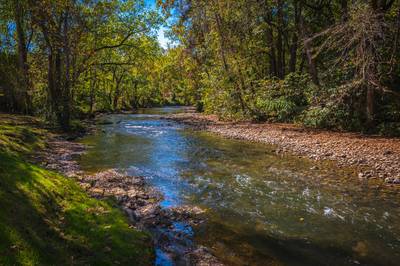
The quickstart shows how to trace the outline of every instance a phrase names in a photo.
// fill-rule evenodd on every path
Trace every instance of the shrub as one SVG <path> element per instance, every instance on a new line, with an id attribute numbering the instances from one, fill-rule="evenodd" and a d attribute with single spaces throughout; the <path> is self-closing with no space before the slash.
<path id="1" fill-rule="evenodd" d="M 380 135 L 396 137 L 400 137 L 400 122 L 382 122 L 384 123 L 380 123 L 377 127 L 377 133 Z"/>
<path id="2" fill-rule="evenodd" d="M 328 128 L 332 127 L 332 120 L 331 122 L 329 118 L 331 115 L 331 111 L 328 107 L 315 106 L 305 110 L 300 119 L 301 123 L 306 126 L 308 127 L 319 128 Z"/>
<path id="3" fill-rule="evenodd" d="M 260 120 L 265 120 L 283 122 L 289 122 L 294 120 L 308 105 L 308 92 L 310 89 L 310 81 L 308 75 L 303 75 L 295 73 L 291 73 L 283 80 L 270 79 L 260 81 L 259 84 L 256 99 L 253 106 L 254 113 L 253 115 L 253 119 Z"/>

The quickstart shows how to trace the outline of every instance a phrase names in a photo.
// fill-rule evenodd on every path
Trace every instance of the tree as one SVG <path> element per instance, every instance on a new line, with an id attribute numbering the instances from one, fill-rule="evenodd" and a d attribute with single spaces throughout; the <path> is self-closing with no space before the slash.
<path id="1" fill-rule="evenodd" d="M 398 62 L 399 54 L 399 32 L 400 18 L 399 3 L 393 0 L 377 1 L 357 1 L 337 0 L 333 1 L 275 0 L 232 0 L 210 1 L 194 0 L 160 1 L 166 14 L 175 17 L 172 30 L 182 46 L 180 57 L 190 58 L 195 65 L 191 70 L 198 78 L 194 87 L 201 92 L 199 101 L 204 102 L 206 111 L 219 114 L 222 118 L 243 119 L 275 119 L 277 113 L 287 112 L 293 115 L 285 116 L 289 121 L 293 119 L 307 121 L 316 119 L 323 122 L 309 123 L 341 128 L 356 129 L 385 127 L 388 119 L 394 123 L 400 119 L 396 114 L 398 109 L 397 97 L 388 97 L 384 95 L 398 95 L 398 90 L 395 84 L 399 79 L 399 69 L 394 62 Z M 298 93 L 300 100 L 291 101 L 292 92 L 298 90 L 304 91 Z M 294 80 L 300 82 L 297 86 L 306 86 L 297 89 Z M 303 95 L 307 95 L 306 103 L 302 99 Z M 309 77 L 312 82 L 303 83 Z M 322 118 L 315 118 L 316 112 Z"/>

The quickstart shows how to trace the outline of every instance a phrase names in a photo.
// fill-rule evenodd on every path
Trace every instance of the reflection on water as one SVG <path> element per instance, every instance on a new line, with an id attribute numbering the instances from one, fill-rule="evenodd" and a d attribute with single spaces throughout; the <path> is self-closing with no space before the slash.
<path id="1" fill-rule="evenodd" d="M 194 229 L 197 242 L 209 247 L 217 256 L 230 265 L 350 265 L 354 264 L 373 265 L 396 265 L 400 258 L 400 220 L 399 199 L 396 191 L 381 187 L 378 181 L 367 183 L 357 180 L 349 169 L 340 169 L 328 163 L 319 163 L 286 155 L 277 155 L 272 146 L 226 139 L 207 133 L 193 132 L 173 122 L 160 119 L 158 113 L 175 112 L 175 108 L 151 109 L 142 114 L 128 115 L 112 115 L 105 118 L 113 124 L 101 125 L 101 130 L 96 135 L 87 137 L 82 141 L 90 146 L 89 152 L 81 157 L 81 165 L 87 172 L 110 168 L 127 169 L 131 174 L 144 176 L 165 194 L 164 206 L 172 206 L 186 203 L 200 205 L 208 210 L 208 223 Z M 157 258 L 162 261 L 162 253 Z M 167 261 L 159 264 L 169 265 Z"/>

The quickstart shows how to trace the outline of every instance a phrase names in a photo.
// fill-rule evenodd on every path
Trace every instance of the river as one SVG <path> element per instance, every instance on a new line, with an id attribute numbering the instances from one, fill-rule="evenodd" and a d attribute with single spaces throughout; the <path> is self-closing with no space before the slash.
<path id="1" fill-rule="evenodd" d="M 222 261 L 230 265 L 400 265 L 400 213 L 398 192 L 377 183 L 369 183 L 358 179 L 352 169 L 340 168 L 329 162 L 317 162 L 291 155 L 276 153 L 273 146 L 223 138 L 206 132 L 196 132 L 174 122 L 162 119 L 160 115 L 182 111 L 182 108 L 167 107 L 143 110 L 135 114 L 109 115 L 104 118 L 110 123 L 101 125 L 97 133 L 86 137 L 81 141 L 89 146 L 88 151 L 79 160 L 82 169 L 90 173 L 111 168 L 123 169 L 132 175 L 145 176 L 149 183 L 164 194 L 163 207 L 187 204 L 196 205 L 206 209 L 207 223 L 193 229 L 194 241 L 207 247 Z M 172 263 L 158 258 L 156 264 L 167 265 Z"/>

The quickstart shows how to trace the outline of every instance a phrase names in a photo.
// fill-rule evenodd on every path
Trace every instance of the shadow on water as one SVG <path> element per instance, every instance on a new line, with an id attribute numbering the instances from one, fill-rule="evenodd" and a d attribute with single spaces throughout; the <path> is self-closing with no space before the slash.
<path id="1" fill-rule="evenodd" d="M 144 176 L 165 195 L 164 207 L 186 204 L 199 205 L 207 210 L 208 222 L 199 228 L 194 228 L 195 240 L 211 249 L 218 257 L 232 265 L 277 265 L 281 264 L 298 265 L 348 265 L 360 263 L 366 265 L 396 265 L 400 258 L 400 215 L 398 193 L 381 185 L 378 181 L 361 181 L 356 178 L 352 169 L 339 168 L 328 162 L 315 162 L 288 155 L 276 154 L 273 146 L 226 139 L 204 132 L 194 132 L 175 123 L 160 119 L 163 109 L 143 111 L 136 115 L 113 115 L 106 118 L 112 123 L 98 126 L 102 129 L 96 135 L 87 137 L 82 141 L 91 147 L 88 153 L 81 158 L 81 166 L 88 171 L 110 168 L 127 169 L 130 173 Z M 169 108 L 166 113 L 175 112 L 180 109 Z"/>

